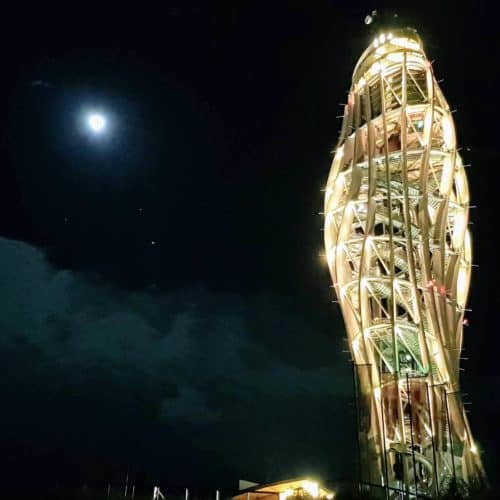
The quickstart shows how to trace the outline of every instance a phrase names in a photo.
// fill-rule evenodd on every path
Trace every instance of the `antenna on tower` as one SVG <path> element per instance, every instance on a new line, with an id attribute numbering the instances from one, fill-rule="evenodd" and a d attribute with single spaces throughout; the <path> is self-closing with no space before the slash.
<path id="1" fill-rule="evenodd" d="M 397 12 L 393 11 L 384 10 L 382 13 L 377 10 L 373 10 L 365 16 L 364 21 L 365 25 L 370 27 L 370 31 L 376 31 L 382 28 L 393 27 L 401 27 L 401 20 Z"/>
<path id="2" fill-rule="evenodd" d="M 373 23 L 375 18 L 377 15 L 377 10 L 374 10 L 364 18 L 364 21 L 365 25 L 369 25 Z"/>

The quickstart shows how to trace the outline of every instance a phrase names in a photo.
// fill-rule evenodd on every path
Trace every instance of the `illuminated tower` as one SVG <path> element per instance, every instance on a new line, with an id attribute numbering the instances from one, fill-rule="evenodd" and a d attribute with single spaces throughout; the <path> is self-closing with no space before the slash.
<path id="1" fill-rule="evenodd" d="M 459 376 L 464 317 L 471 267 L 471 243 L 468 227 L 469 191 L 463 163 L 457 151 L 454 125 L 450 109 L 436 81 L 419 37 L 414 30 L 406 28 L 381 33 L 362 55 L 355 67 L 341 130 L 326 188 L 325 199 L 325 247 L 334 287 L 342 312 L 356 372 L 361 482 L 370 485 L 380 485 L 386 498 L 398 498 L 403 490 L 409 498 L 418 495 L 436 496 L 453 477 L 468 483 L 484 476 L 479 454 L 471 433 L 460 395 Z"/>

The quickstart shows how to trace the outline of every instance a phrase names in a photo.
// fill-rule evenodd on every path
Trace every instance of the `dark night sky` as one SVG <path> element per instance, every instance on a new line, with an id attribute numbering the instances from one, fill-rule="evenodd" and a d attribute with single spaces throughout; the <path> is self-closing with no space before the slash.
<path id="1" fill-rule="evenodd" d="M 308 8 L 305 1 L 271 6 L 266 2 L 146 11 L 52 12 L 4 15 L 0 22 L 2 57 L 0 224 L 0 356 L 2 372 L 1 440 L 9 482 L 35 486 L 59 483 L 76 484 L 122 479 L 127 468 L 135 479 L 201 487 L 234 486 L 240 477 L 263 482 L 309 473 L 328 479 L 352 478 L 355 450 L 350 372 L 340 311 L 331 301 L 328 273 L 318 254 L 322 252 L 322 192 L 340 124 L 338 118 L 355 62 L 372 37 L 362 18 L 373 6 L 343 9 L 323 0 Z M 500 155 L 498 136 L 499 41 L 496 20 L 485 4 L 475 2 L 466 8 L 399 11 L 408 24 L 418 29 L 448 101 L 453 109 L 471 184 L 475 260 L 480 266 L 473 275 L 470 321 L 465 337 L 464 392 L 470 393 L 472 425 L 491 475 L 498 463 L 500 401 L 497 359 L 498 259 L 494 242 L 499 220 L 498 195 Z M 108 112 L 113 125 L 109 133 L 98 139 L 80 130 L 81 114 L 95 106 Z"/>

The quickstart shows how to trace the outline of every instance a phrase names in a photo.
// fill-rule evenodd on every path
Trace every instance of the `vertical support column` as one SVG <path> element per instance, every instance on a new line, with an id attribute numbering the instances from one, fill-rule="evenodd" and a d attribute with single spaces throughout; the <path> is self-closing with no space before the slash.
<path id="1" fill-rule="evenodd" d="M 433 460 L 433 471 L 435 488 L 434 489 L 434 494 L 439 497 L 440 491 L 439 484 L 438 467 L 436 454 L 435 433 L 435 425 L 432 413 L 431 402 L 429 391 L 429 385 L 426 381 L 426 398 L 428 407 L 429 425 L 431 433 L 431 437 Z"/>
<path id="2" fill-rule="evenodd" d="M 423 322 L 423 315 L 418 285 L 414 255 L 414 243 L 412 235 L 408 182 L 408 177 L 407 124 L 407 54 L 404 50 L 403 55 L 402 78 L 402 96 L 400 126 L 401 144 L 401 160 L 403 191 L 403 204 L 405 228 L 407 241 L 406 246 L 406 252 L 410 281 L 412 285 L 415 303 L 414 306 L 418 313 L 419 324 L 418 322 L 419 335 L 420 353 L 422 357 L 422 363 L 426 372 L 430 376 L 432 384 L 432 373 L 429 360 L 430 356 L 427 344 Z M 419 236 L 422 237 L 422 232 Z"/>
<path id="3" fill-rule="evenodd" d="M 408 374 L 406 374 L 407 396 L 408 403 L 410 411 L 410 425 L 411 449 L 413 468 L 414 477 L 415 493 L 418 499 L 418 488 L 417 473 L 415 455 L 415 450 L 413 424 L 413 404 L 411 394 L 411 389 Z"/>
<path id="4" fill-rule="evenodd" d="M 443 388 L 443 399 L 445 407 L 446 415 L 448 426 L 449 439 L 450 447 L 450 452 L 452 467 L 453 479 L 456 483 L 456 472 L 455 461 L 453 441 L 450 415 L 448 405 L 448 396 L 447 392 L 445 388 Z"/>
<path id="5" fill-rule="evenodd" d="M 389 265 L 390 277 L 390 293 L 391 301 L 390 314 L 391 332 L 393 348 L 393 361 L 395 390 L 397 395 L 397 408 L 401 449 L 406 446 L 404 422 L 399 384 L 400 373 L 398 343 L 395 321 L 397 313 L 397 306 L 395 298 L 394 279 L 394 229 L 392 210 L 392 198 L 391 175 L 389 161 L 387 123 L 385 96 L 385 86 L 382 71 L 379 76 L 381 99 L 382 117 L 384 140 L 385 174 L 385 180 L 387 197 L 389 228 L 389 233 L 390 261 Z M 404 472 L 403 474 L 405 483 L 407 486 L 407 478 L 406 461 L 404 461 Z"/>

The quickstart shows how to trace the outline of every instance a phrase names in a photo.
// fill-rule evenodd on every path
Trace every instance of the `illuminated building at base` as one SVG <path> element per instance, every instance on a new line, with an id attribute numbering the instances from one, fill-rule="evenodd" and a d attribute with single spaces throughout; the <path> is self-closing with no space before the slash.
<path id="1" fill-rule="evenodd" d="M 336 497 L 334 492 L 325 488 L 316 481 L 305 478 L 299 478 L 273 483 L 260 485 L 246 481 L 240 481 L 240 490 L 238 494 L 232 497 L 232 500 L 328 500 L 332 500 Z"/>
<path id="2" fill-rule="evenodd" d="M 471 266 L 471 241 L 468 229 L 469 193 L 464 166 L 457 150 L 453 118 L 416 32 L 408 28 L 380 33 L 361 57 L 355 68 L 339 141 L 334 157 L 325 192 L 325 247 L 333 284 L 342 312 L 355 368 L 361 483 L 383 489 L 388 498 L 397 498 L 403 492 L 410 497 L 439 495 L 454 478 L 469 483 L 484 476 L 481 460 L 462 403 L 459 382 L 460 359 Z"/>

